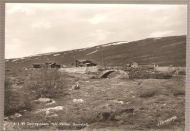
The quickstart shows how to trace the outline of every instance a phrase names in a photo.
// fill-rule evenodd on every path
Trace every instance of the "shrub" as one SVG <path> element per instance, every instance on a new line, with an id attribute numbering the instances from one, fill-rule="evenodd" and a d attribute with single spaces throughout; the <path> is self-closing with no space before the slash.
<path id="1" fill-rule="evenodd" d="M 145 89 L 140 92 L 139 96 L 145 98 L 152 97 L 156 95 L 158 91 L 157 89 L 153 88 L 151 89 Z"/>
<path id="2" fill-rule="evenodd" d="M 185 95 L 185 89 L 176 89 L 174 90 L 173 91 L 173 95 L 176 96 L 180 96 L 183 95 L 181 96 Z"/>
<path id="3" fill-rule="evenodd" d="M 7 115 L 11 115 L 17 112 L 21 112 L 19 111 L 26 109 L 26 110 L 30 110 L 32 109 L 31 98 L 29 97 L 27 92 L 25 91 L 27 90 L 20 89 L 16 89 L 18 90 L 13 89 L 13 83 L 8 79 L 6 79 L 5 82 L 5 97 L 4 114 Z"/>
<path id="4" fill-rule="evenodd" d="M 172 78 L 172 73 L 156 73 L 155 76 L 156 79 L 168 79 Z"/>
<path id="5" fill-rule="evenodd" d="M 154 70 L 141 68 L 135 68 L 137 69 L 130 68 L 132 69 L 125 70 L 129 72 L 129 78 L 132 79 L 168 79 L 172 78 L 173 74 L 168 72 L 168 73 L 155 72 Z"/>
<path id="6" fill-rule="evenodd" d="M 65 81 L 61 74 L 58 70 L 59 69 L 51 69 L 45 68 L 43 69 L 37 70 L 33 70 L 31 74 L 27 79 L 25 82 L 25 88 L 29 90 L 30 90 L 31 94 L 35 96 L 36 98 L 43 97 L 47 97 L 52 98 L 57 97 L 64 93 L 65 85 Z"/>
<path id="7" fill-rule="evenodd" d="M 185 70 L 182 70 L 178 72 L 178 75 L 186 75 L 186 74 Z"/>

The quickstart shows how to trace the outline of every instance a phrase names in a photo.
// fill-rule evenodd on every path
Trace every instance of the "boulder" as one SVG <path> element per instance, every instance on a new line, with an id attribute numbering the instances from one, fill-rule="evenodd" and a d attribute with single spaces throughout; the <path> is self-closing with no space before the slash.
<path id="1" fill-rule="evenodd" d="M 99 78 L 112 78 L 125 79 L 129 79 L 129 73 L 125 71 L 121 70 L 105 70 L 107 71 L 103 71 L 100 75 Z"/>
<path id="2" fill-rule="evenodd" d="M 123 79 L 129 79 L 129 73 L 125 71 L 121 70 L 117 70 L 113 72 L 109 75 L 108 74 L 108 78 L 112 78 Z"/>
<path id="3" fill-rule="evenodd" d="M 13 115 L 17 118 L 21 117 L 22 115 L 20 113 L 16 113 Z"/>
<path id="4" fill-rule="evenodd" d="M 104 121 L 115 120 L 115 113 L 114 112 L 110 112 L 106 111 L 108 112 L 102 112 L 98 113 L 97 118 L 99 121 Z"/>
<path id="5" fill-rule="evenodd" d="M 83 103 L 85 101 L 82 99 L 73 99 L 73 102 L 76 103 Z"/>
<path id="6" fill-rule="evenodd" d="M 105 70 L 107 71 L 103 71 L 100 75 L 99 78 L 107 78 L 109 74 L 112 74 L 110 73 L 114 72 L 114 70 Z"/>
<path id="7" fill-rule="evenodd" d="M 46 106 L 51 105 L 56 103 L 54 99 L 53 101 L 51 98 L 51 102 L 46 104 Z"/>
<path id="8" fill-rule="evenodd" d="M 65 108 L 62 106 L 55 106 L 57 107 L 52 107 L 41 109 L 38 110 L 33 113 L 36 113 L 47 112 L 48 115 L 48 111 L 50 113 L 51 112 L 63 110 Z"/>
<path id="9" fill-rule="evenodd" d="M 72 90 L 76 90 L 80 89 L 79 83 L 76 83 L 76 84 L 72 86 Z"/>
<path id="10" fill-rule="evenodd" d="M 118 104 L 124 104 L 124 102 L 122 101 L 115 100 L 111 100 L 111 102 Z"/>
<path id="11" fill-rule="evenodd" d="M 40 98 L 36 100 L 33 101 L 35 102 L 44 103 L 48 103 L 52 102 L 52 99 L 48 98 Z"/>

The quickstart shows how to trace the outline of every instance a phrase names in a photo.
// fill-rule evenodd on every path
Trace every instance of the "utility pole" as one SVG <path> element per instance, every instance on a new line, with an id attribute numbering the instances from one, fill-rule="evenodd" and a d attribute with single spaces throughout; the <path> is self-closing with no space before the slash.
<path id="1" fill-rule="evenodd" d="M 76 68 L 77 66 L 76 54 L 74 52 L 74 64 Z"/>
<path id="2" fill-rule="evenodd" d="M 105 68 L 104 57 L 103 50 L 103 46 L 101 46 L 101 63 L 104 68 Z"/>

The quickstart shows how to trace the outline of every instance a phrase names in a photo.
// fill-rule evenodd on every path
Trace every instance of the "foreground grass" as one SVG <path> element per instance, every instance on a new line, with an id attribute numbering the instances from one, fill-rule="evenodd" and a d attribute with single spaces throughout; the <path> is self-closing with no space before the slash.
<path id="1" fill-rule="evenodd" d="M 102 129 L 115 130 L 113 129 L 126 130 L 184 130 L 185 120 L 184 108 L 185 98 L 185 80 L 183 76 L 177 77 L 170 79 L 136 79 L 132 80 L 110 79 L 89 79 L 88 75 L 70 74 L 70 76 L 66 75 L 65 79 L 68 83 L 68 87 L 71 87 L 77 80 L 79 83 L 81 88 L 78 90 L 69 90 L 67 95 L 55 98 L 56 104 L 48 106 L 49 107 L 63 106 L 65 110 L 57 111 L 58 117 L 45 117 L 45 113 L 35 114 L 34 111 L 27 112 L 21 117 L 12 121 L 19 122 L 24 122 L 49 123 L 49 126 L 19 126 L 16 128 L 31 129 L 78 129 L 85 128 L 82 130 Z M 178 118 L 174 121 L 158 126 L 158 122 L 166 120 L 174 116 Z M 83 99 L 85 103 L 74 103 L 72 100 L 75 99 Z M 34 110 L 35 110 L 47 107 L 44 105 L 36 105 Z M 63 122 L 71 124 L 71 125 L 53 125 L 53 123 L 63 123 Z M 110 116 L 103 118 L 101 115 L 106 113 Z M 73 127 L 71 123 L 80 124 L 80 126 L 74 126 Z M 123 101 L 123 105 L 114 101 Z M 88 123 L 88 127 L 84 128 L 86 123 Z"/>
<path id="2" fill-rule="evenodd" d="M 16 77 L 6 77 L 5 86 L 5 116 L 12 115 L 16 113 L 22 112 L 24 110 L 32 110 L 34 105 L 33 106 L 32 101 L 41 98 L 45 97 L 52 98 L 63 96 L 66 94 L 66 90 L 67 86 L 66 87 L 66 82 L 63 75 L 57 70 L 59 69 L 40 69 L 36 70 L 30 70 L 26 72 L 25 73 L 25 78 L 23 74 L 23 71 L 20 76 Z"/>

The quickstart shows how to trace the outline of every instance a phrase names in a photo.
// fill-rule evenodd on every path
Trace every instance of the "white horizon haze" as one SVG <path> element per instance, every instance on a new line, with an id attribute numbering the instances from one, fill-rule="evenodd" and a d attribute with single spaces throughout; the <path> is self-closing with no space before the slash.
<path id="1" fill-rule="evenodd" d="M 6 59 L 23 57 L 52 52 L 56 52 L 90 47 L 117 41 L 125 41 L 129 42 L 152 37 L 161 37 L 172 36 L 187 35 L 187 5 L 180 5 L 138 4 L 140 5 L 134 4 L 32 4 L 8 3 L 6 6 L 5 29 L 5 57 Z"/>

